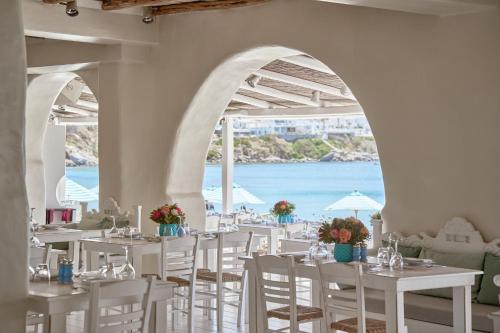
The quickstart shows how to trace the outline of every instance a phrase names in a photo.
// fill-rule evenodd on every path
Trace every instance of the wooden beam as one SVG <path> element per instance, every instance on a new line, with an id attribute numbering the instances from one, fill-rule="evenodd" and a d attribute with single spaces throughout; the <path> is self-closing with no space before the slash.
<path id="1" fill-rule="evenodd" d="M 63 110 L 58 108 L 59 107 L 53 106 L 52 111 L 58 113 L 71 113 L 80 115 L 85 116 L 96 116 L 97 114 L 98 113 L 94 112 L 81 108 L 65 105 Z"/>
<path id="2" fill-rule="evenodd" d="M 334 116 L 350 115 L 349 116 L 363 115 L 364 113 L 363 109 L 358 105 L 354 106 L 321 107 L 288 108 L 262 109 L 243 109 L 226 111 L 223 115 L 238 118 L 275 118 L 279 119 L 288 118 L 324 118 Z"/>
<path id="3" fill-rule="evenodd" d="M 44 2 L 42 3 L 51 4 L 60 4 L 58 3 L 63 2 L 63 0 L 41 0 Z"/>
<path id="4" fill-rule="evenodd" d="M 57 124 L 72 125 L 78 126 L 91 125 L 97 125 L 98 123 L 98 117 L 56 117 L 56 120 Z"/>
<path id="5" fill-rule="evenodd" d="M 103 0 L 101 7 L 104 10 L 114 10 L 128 8 L 133 7 L 154 6 L 169 5 L 193 1 L 191 0 Z M 54 0 L 46 0 L 49 1 L 56 1 Z"/>
<path id="6" fill-rule="evenodd" d="M 265 86 L 257 85 L 253 87 L 245 81 L 241 84 L 240 89 L 241 89 L 258 93 L 264 95 L 272 97 L 290 101 L 308 106 L 319 107 L 321 106 L 321 103 L 316 102 L 307 97 L 286 92 Z"/>
<path id="7" fill-rule="evenodd" d="M 268 2 L 272 0 L 211 0 L 207 1 L 203 0 L 198 0 L 200 1 L 195 1 L 183 3 L 153 7 L 153 15 L 157 16 L 162 15 L 174 14 L 179 13 L 197 11 L 214 10 L 221 9 L 228 9 L 245 6 L 258 4 Z"/>
<path id="8" fill-rule="evenodd" d="M 330 74 L 335 74 L 330 68 L 321 62 L 313 58 L 308 57 L 303 55 L 296 55 L 298 56 L 293 56 L 282 58 L 279 59 L 279 60 L 303 67 L 318 71 L 323 73 Z"/>
<path id="9" fill-rule="evenodd" d="M 238 102 L 243 103 L 254 106 L 260 108 L 271 108 L 274 104 L 263 100 L 243 95 L 237 93 L 233 96 L 232 100 Z"/>
<path id="10" fill-rule="evenodd" d="M 341 89 L 318 83 L 306 80 L 292 76 L 271 71 L 263 69 L 259 69 L 255 74 L 255 75 L 282 82 L 306 88 L 316 91 L 323 92 L 332 95 L 341 97 L 346 99 L 355 100 L 354 96 L 352 94 L 348 94 L 344 95 Z"/>

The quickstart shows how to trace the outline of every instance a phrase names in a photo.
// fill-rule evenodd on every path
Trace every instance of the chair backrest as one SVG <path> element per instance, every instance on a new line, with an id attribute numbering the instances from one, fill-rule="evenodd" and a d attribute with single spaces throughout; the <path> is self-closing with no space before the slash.
<path id="1" fill-rule="evenodd" d="M 238 257 L 251 255 L 252 244 L 253 240 L 253 232 L 235 232 L 227 233 L 221 232 L 218 236 L 217 272 L 229 272 L 233 273 L 244 272 L 244 261 Z"/>
<path id="2" fill-rule="evenodd" d="M 259 291 L 261 304 L 259 304 L 264 320 L 265 331 L 269 330 L 268 323 L 268 316 L 267 312 L 273 308 L 286 306 L 290 306 L 290 332 L 296 332 L 297 328 L 297 307 L 296 290 L 295 267 L 295 262 L 293 256 L 280 257 L 273 255 L 269 255 L 259 256 L 254 253 L 254 258 L 257 270 L 257 287 Z M 268 303 L 278 305 L 269 309 Z"/>
<path id="3" fill-rule="evenodd" d="M 169 276 L 187 278 L 191 281 L 191 285 L 195 285 L 196 274 L 193 273 L 196 271 L 197 252 L 198 254 L 199 246 L 198 235 L 192 236 L 179 238 L 169 237 L 161 237 L 161 270 L 160 275 L 163 281 Z"/>
<path id="4" fill-rule="evenodd" d="M 361 264 L 326 263 L 318 265 L 323 297 L 322 302 L 323 309 L 325 309 L 327 314 L 339 314 L 357 318 L 358 326 L 358 332 L 366 332 L 366 326 L 364 290 L 362 283 L 362 268 Z M 356 288 L 354 294 L 352 289 L 345 289 L 339 290 L 338 284 L 354 286 Z"/>
<path id="5" fill-rule="evenodd" d="M 93 281 L 90 285 L 90 300 L 89 315 L 86 322 L 87 331 L 91 333 L 115 333 L 127 331 L 147 333 L 151 309 L 151 291 L 154 287 L 155 281 L 151 278 L 147 279 L 128 280 L 116 282 L 104 281 Z M 115 313 L 112 308 L 121 305 L 128 305 L 129 311 Z"/>
<path id="6" fill-rule="evenodd" d="M 220 214 L 219 216 L 218 227 L 218 231 L 230 225 L 236 224 L 237 215 L 236 213 L 232 213 L 230 214 Z"/>

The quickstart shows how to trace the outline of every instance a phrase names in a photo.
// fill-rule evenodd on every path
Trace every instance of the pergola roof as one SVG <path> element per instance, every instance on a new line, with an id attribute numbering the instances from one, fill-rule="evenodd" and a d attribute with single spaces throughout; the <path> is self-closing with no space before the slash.
<path id="1" fill-rule="evenodd" d="M 58 123 L 73 124 L 78 124 L 82 125 L 89 124 L 96 124 L 97 122 L 98 105 L 96 97 L 87 85 L 80 77 L 76 77 L 75 79 L 68 83 L 68 85 L 64 88 L 52 109 L 52 115 L 56 118 Z"/>
<path id="2" fill-rule="evenodd" d="M 226 110 L 226 114 L 237 114 L 261 116 L 266 113 L 270 116 L 275 113 L 281 116 L 286 115 L 283 109 L 297 109 L 289 114 L 298 116 L 298 110 L 303 110 L 305 117 L 312 107 L 317 115 L 322 113 L 317 111 L 323 109 L 325 115 L 348 113 L 353 114 L 363 114 L 359 104 L 345 83 L 332 71 L 326 66 L 317 60 L 305 55 L 276 59 L 253 73 L 241 84 L 239 89 L 234 95 Z M 281 112 L 272 112 L 278 108 Z M 263 109 L 268 111 L 263 113 Z"/>

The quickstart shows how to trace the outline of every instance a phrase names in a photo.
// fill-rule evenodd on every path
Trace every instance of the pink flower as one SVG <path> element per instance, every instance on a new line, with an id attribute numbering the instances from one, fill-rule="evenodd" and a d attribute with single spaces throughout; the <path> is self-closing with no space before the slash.
<path id="1" fill-rule="evenodd" d="M 170 211 L 169 207 L 165 206 L 161 208 L 161 214 L 162 212 L 165 216 L 169 215 Z"/>
<path id="2" fill-rule="evenodd" d="M 331 229 L 330 234 L 331 237 L 335 240 L 337 240 L 339 236 L 339 231 L 336 229 Z"/>
<path id="3" fill-rule="evenodd" d="M 151 219 L 155 221 L 160 219 L 162 216 L 161 212 L 159 211 L 161 210 L 155 210 L 151 212 L 150 217 Z"/>
<path id="4" fill-rule="evenodd" d="M 351 232 L 348 230 L 344 228 L 340 230 L 339 235 L 340 243 L 348 243 L 351 238 Z"/>

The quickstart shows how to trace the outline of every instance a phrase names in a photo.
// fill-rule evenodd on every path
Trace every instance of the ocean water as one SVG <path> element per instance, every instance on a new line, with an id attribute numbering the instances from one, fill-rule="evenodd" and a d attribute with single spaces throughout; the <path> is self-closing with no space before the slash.
<path id="1" fill-rule="evenodd" d="M 247 205 L 247 208 L 251 208 L 258 212 L 268 212 L 274 203 L 279 200 L 285 199 L 296 204 L 296 214 L 301 218 L 309 220 L 318 220 L 322 217 L 345 217 L 354 215 L 352 211 L 324 211 L 325 207 L 353 191 L 357 190 L 384 205 L 385 200 L 382 174 L 379 163 L 369 162 L 337 162 L 317 163 L 259 164 L 235 165 L 234 176 L 234 182 L 238 184 L 265 202 L 261 205 Z M 90 189 L 98 184 L 98 168 L 66 168 L 67 177 Z M 217 165 L 207 165 L 205 171 L 204 188 L 221 186 L 221 167 Z M 369 222 L 369 212 L 360 212 L 358 217 L 365 222 Z M 221 205 L 214 205 L 217 211 L 221 211 Z M 96 207 L 96 202 L 91 204 Z"/>

